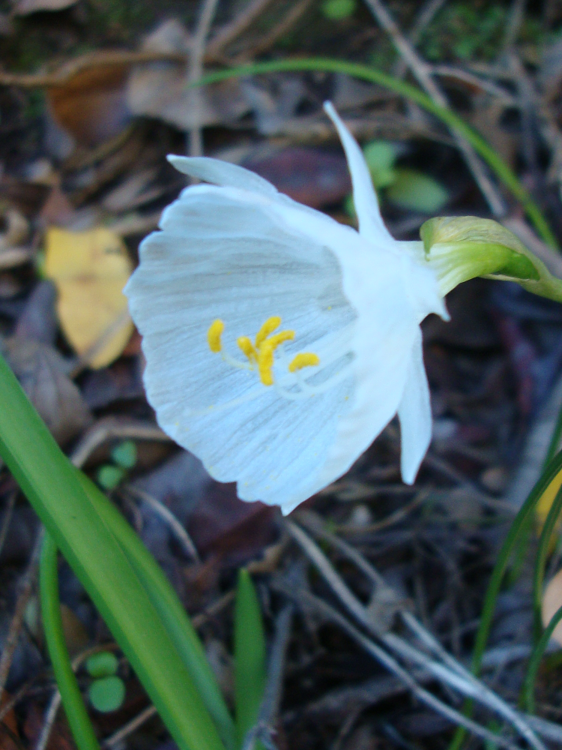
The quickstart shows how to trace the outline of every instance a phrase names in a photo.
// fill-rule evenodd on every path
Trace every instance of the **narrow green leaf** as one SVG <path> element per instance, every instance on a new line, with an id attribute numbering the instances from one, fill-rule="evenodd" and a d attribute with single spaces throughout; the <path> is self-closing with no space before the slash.
<path id="1" fill-rule="evenodd" d="M 73 671 L 64 636 L 60 605 L 58 579 L 57 548 L 53 538 L 46 534 L 42 546 L 40 565 L 40 591 L 43 628 L 49 654 L 67 718 L 72 732 L 79 750 L 101 750 L 87 712 Z"/>
<path id="2" fill-rule="evenodd" d="M 77 469 L 76 474 L 82 486 L 89 496 L 92 502 L 119 542 L 160 617 L 180 657 L 188 670 L 207 708 L 212 717 L 227 748 L 233 748 L 235 741 L 235 730 L 234 723 L 206 657 L 203 647 L 187 614 L 176 593 L 157 562 L 119 511 L 89 478 Z"/>
<path id="3" fill-rule="evenodd" d="M 155 608 L 125 554 L 108 526 L 102 519 L 82 487 L 75 470 L 61 451 L 48 430 L 30 403 L 4 359 L 0 357 L 0 454 L 86 590 L 125 654 L 181 750 L 223 750 L 224 746 L 189 673 L 172 642 Z"/>
<path id="4" fill-rule="evenodd" d="M 254 585 L 247 570 L 243 569 L 239 572 L 235 611 L 234 637 L 235 683 L 235 696 L 238 743 L 240 747 L 246 734 L 256 723 L 266 683 L 266 648 L 264 630 L 260 608 Z"/>

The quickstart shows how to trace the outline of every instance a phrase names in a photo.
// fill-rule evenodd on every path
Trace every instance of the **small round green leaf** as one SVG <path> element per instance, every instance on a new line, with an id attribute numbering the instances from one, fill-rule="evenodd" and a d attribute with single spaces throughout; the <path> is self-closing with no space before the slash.
<path id="1" fill-rule="evenodd" d="M 118 486 L 125 476 L 126 472 L 121 467 L 110 465 L 104 465 L 97 471 L 97 481 L 104 490 L 113 490 Z"/>
<path id="2" fill-rule="evenodd" d="M 112 458 L 115 463 L 122 468 L 126 469 L 130 469 L 135 466 L 137 459 L 137 450 L 136 445 L 131 439 L 120 443 L 112 450 L 111 455 Z"/>
<path id="3" fill-rule="evenodd" d="M 402 208 L 431 214 L 440 210 L 448 201 L 449 195 L 446 189 L 433 178 L 418 171 L 400 168 L 396 170 L 396 180 L 388 187 L 387 196 L 390 201 Z"/>
<path id="4" fill-rule="evenodd" d="M 117 672 L 118 664 L 118 659 L 112 652 L 101 652 L 88 658 L 85 665 L 89 675 L 95 678 L 99 678 L 113 675 Z"/>
<path id="5" fill-rule="evenodd" d="M 363 151 L 375 188 L 379 189 L 390 186 L 396 179 L 396 173 L 394 166 L 398 153 L 398 149 L 396 145 L 387 141 L 378 140 L 366 144 Z"/>
<path id="6" fill-rule="evenodd" d="M 324 16 L 330 20 L 335 21 L 344 20 L 353 14 L 357 5 L 356 0 L 325 0 L 321 7 L 321 10 Z"/>
<path id="7" fill-rule="evenodd" d="M 108 676 L 94 681 L 89 688 L 89 698 L 91 703 L 96 710 L 105 713 L 111 712 L 119 709 L 123 702 L 125 694 L 125 686 L 122 680 L 116 676 Z"/>

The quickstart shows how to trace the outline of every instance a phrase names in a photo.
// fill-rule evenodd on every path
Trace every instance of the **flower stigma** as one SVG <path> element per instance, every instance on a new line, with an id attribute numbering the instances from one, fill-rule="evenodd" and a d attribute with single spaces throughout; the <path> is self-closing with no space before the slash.
<path id="1" fill-rule="evenodd" d="M 257 332 L 254 343 L 249 336 L 239 336 L 236 341 L 239 348 L 246 357 L 248 362 L 241 362 L 224 351 L 222 344 L 222 335 L 225 326 L 223 321 L 219 319 L 215 320 L 208 329 L 207 338 L 209 349 L 214 353 L 221 353 L 223 360 L 238 369 L 257 370 L 261 383 L 265 386 L 272 386 L 275 382 L 273 372 L 276 350 L 281 347 L 280 352 L 285 360 L 282 350 L 282 344 L 295 339 L 295 331 L 287 329 L 274 333 L 276 329 L 280 327 L 282 320 L 280 316 L 270 316 Z M 289 373 L 296 373 L 305 368 L 320 365 L 320 359 L 317 354 L 310 352 L 300 352 L 286 365 Z M 296 394 L 282 393 L 290 398 L 294 398 Z M 299 378 L 299 384 L 303 392 L 303 383 Z"/>

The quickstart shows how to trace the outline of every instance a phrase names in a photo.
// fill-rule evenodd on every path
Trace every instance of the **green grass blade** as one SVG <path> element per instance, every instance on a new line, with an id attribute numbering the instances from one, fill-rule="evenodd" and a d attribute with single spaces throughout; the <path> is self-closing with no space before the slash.
<path id="1" fill-rule="evenodd" d="M 195 85 L 205 85 L 230 78 L 278 72 L 317 71 L 340 73 L 373 83 L 391 90 L 417 104 L 435 116 L 467 141 L 489 166 L 504 185 L 521 204 L 539 235 L 545 242 L 553 247 L 558 247 L 556 239 L 540 209 L 515 174 L 492 147 L 474 130 L 452 111 L 437 104 L 417 87 L 371 67 L 332 58 L 313 57 L 251 64 L 211 73 L 201 78 Z"/>
<path id="2" fill-rule="evenodd" d="M 235 728 L 234 723 L 206 657 L 202 644 L 176 593 L 157 562 L 122 515 L 109 500 L 87 476 L 77 471 L 80 482 L 100 514 L 115 535 L 150 598 L 179 654 L 190 673 L 197 688 L 227 747 L 234 748 L 235 740 Z"/>
<path id="3" fill-rule="evenodd" d="M 125 654 L 181 750 L 224 750 L 224 746 L 196 688 L 149 597 L 117 540 L 94 506 L 78 479 L 76 470 L 62 453 L 48 430 L 27 398 L 4 359 L 0 357 L 0 454 L 39 516 L 41 520 L 79 579 Z"/>
<path id="4" fill-rule="evenodd" d="M 545 469 L 543 473 L 515 518 L 499 553 L 497 561 L 492 572 L 486 593 L 480 622 L 475 641 L 472 658 L 472 672 L 478 676 L 491 628 L 496 604 L 502 582 L 512 554 L 517 545 L 520 535 L 526 533 L 540 499 L 551 483 L 555 480 L 562 469 L 562 450 L 554 458 Z M 463 743 L 467 731 L 459 727 L 448 750 L 458 750 Z M 469 717 L 472 712 L 472 701 L 466 701 L 463 711 Z"/>
<path id="5" fill-rule="evenodd" d="M 235 688 L 236 717 L 238 736 L 238 746 L 241 747 L 246 733 L 256 724 L 266 684 L 266 648 L 263 624 L 260 608 L 254 585 L 247 570 L 243 569 L 239 571 L 235 610 L 234 637 Z"/>
<path id="6" fill-rule="evenodd" d="M 541 636 L 532 653 L 528 664 L 527 671 L 522 690 L 523 698 L 523 703 L 527 712 L 531 714 L 535 712 L 535 701 L 534 697 L 537 672 L 544 654 L 555 628 L 562 619 L 562 607 L 560 607 L 555 614 Z"/>
<path id="7" fill-rule="evenodd" d="M 64 709 L 78 750 L 101 750 L 99 746 L 82 697 L 71 663 L 64 636 L 60 606 L 58 581 L 57 546 L 48 532 L 44 537 L 40 562 L 40 592 L 42 621 L 47 646 Z"/>

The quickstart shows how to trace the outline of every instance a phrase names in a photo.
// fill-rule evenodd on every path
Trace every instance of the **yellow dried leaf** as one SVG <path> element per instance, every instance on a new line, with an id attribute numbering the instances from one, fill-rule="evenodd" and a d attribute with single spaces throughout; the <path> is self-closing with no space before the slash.
<path id="1" fill-rule="evenodd" d="M 536 512 L 539 528 L 539 532 L 541 531 L 552 505 L 559 490 L 562 485 L 562 471 L 559 471 L 544 491 L 536 507 Z M 561 518 L 559 517 L 556 523 L 555 531 L 560 531 L 561 525 Z M 551 548 L 555 539 L 551 539 Z"/>
<path id="2" fill-rule="evenodd" d="M 542 619 L 543 625 L 545 628 L 562 605 L 562 569 L 550 580 L 543 595 L 542 606 Z M 562 645 L 562 620 L 555 628 L 552 634 L 552 640 L 556 641 L 558 644 Z"/>
<path id="3" fill-rule="evenodd" d="M 55 283 L 58 293 L 57 310 L 62 330 L 74 350 L 94 369 L 106 366 L 121 354 L 133 330 L 133 325 L 128 313 L 127 301 L 122 291 L 132 271 L 132 265 L 123 242 L 119 236 L 104 227 L 82 232 L 73 232 L 58 228 L 51 228 L 47 230 L 45 270 L 47 276 Z"/>

